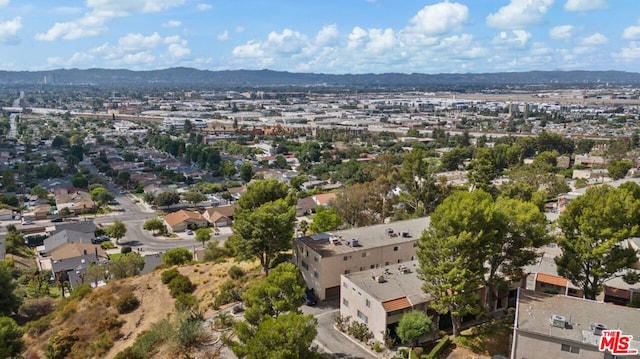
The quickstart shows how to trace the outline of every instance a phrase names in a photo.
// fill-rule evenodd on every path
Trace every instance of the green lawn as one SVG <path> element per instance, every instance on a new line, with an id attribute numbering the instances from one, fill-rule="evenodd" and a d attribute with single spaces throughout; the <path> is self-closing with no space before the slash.
<path id="1" fill-rule="evenodd" d="M 513 329 L 513 317 L 510 315 L 476 326 L 462 332 L 460 337 L 455 339 L 455 343 L 460 346 L 468 348 L 477 354 L 487 355 L 491 356 L 496 355 L 502 355 L 508 357 L 510 352 L 510 339 Z"/>

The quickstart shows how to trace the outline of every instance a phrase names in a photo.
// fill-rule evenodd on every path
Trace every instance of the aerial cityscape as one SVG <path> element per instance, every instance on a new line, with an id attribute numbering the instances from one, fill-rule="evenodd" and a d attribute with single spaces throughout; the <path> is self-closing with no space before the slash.
<path id="1" fill-rule="evenodd" d="M 250 359 L 363 358 L 449 358 L 640 358 L 640 72 L 640 4 L 629 0 L 535 0 L 291 2 L 152 0 L 61 2 L 0 0 L 0 358 L 245 358 Z"/>

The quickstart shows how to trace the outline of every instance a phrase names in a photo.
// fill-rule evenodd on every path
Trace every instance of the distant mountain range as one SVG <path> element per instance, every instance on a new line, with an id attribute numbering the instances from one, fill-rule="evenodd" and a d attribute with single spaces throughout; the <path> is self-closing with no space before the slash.
<path id="1" fill-rule="evenodd" d="M 330 74 L 296 73 L 267 70 L 235 70 L 217 71 L 201 70 L 181 67 L 149 71 L 137 71 L 117 69 L 63 69 L 47 71 L 0 71 L 0 84 L 33 84 L 80 85 L 85 84 L 119 86 L 125 85 L 156 86 L 188 85 L 217 88 L 240 87 L 323 86 L 338 87 L 385 88 L 406 88 L 435 89 L 446 88 L 455 89 L 485 87 L 530 86 L 556 87 L 567 86 L 583 86 L 590 87 L 608 84 L 613 85 L 640 85 L 640 73 L 616 71 L 545 71 L 455 74 L 412 74 L 394 73 L 372 74 L 348 74 L 336 75 Z"/>

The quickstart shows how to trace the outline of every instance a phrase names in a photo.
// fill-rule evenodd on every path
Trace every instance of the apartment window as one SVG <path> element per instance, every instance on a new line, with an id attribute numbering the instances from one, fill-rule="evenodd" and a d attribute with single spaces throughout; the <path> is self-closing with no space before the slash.
<path id="1" fill-rule="evenodd" d="M 393 249 L 394 251 L 398 251 L 399 247 L 398 246 L 394 246 Z"/>
<path id="2" fill-rule="evenodd" d="M 367 252 L 363 252 L 362 255 L 362 257 L 365 257 L 369 256 L 369 253 Z"/>
<path id="3" fill-rule="evenodd" d="M 345 282 L 344 281 L 343 286 L 344 288 L 348 289 L 349 288 L 347 283 Z"/>
<path id="4" fill-rule="evenodd" d="M 344 272 L 345 276 L 346 274 L 350 274 L 351 271 L 349 270 L 345 270 Z"/>
<path id="5" fill-rule="evenodd" d="M 345 307 L 349 307 L 349 303 L 347 299 L 345 298 L 343 298 L 342 303 Z"/>
<path id="6" fill-rule="evenodd" d="M 387 261 L 386 261 L 385 264 L 385 266 L 387 266 L 391 263 Z"/>
<path id="7" fill-rule="evenodd" d="M 319 262 L 319 258 L 318 257 L 314 257 L 314 261 L 317 262 Z"/>
<path id="8" fill-rule="evenodd" d="M 414 260 L 414 256 L 411 256 L 410 259 L 412 262 Z"/>
<path id="9" fill-rule="evenodd" d="M 357 313 L 357 317 L 361 320 L 366 324 L 368 324 L 368 317 L 364 314 L 358 310 Z"/>
<path id="10" fill-rule="evenodd" d="M 365 304 L 367 307 L 370 307 L 370 303 L 371 304 L 369 299 L 366 299 Z"/>
<path id="11" fill-rule="evenodd" d="M 570 352 L 570 353 L 579 354 L 580 350 L 578 347 L 571 346 L 566 344 L 562 344 L 561 347 L 561 351 Z"/>
<path id="12" fill-rule="evenodd" d="M 397 262 L 398 263 L 402 263 L 402 259 L 398 259 Z"/>
<path id="13" fill-rule="evenodd" d="M 372 264 L 371 266 L 370 264 L 370 269 L 374 269 L 375 267 L 376 266 Z"/>
<path id="14" fill-rule="evenodd" d="M 319 277 L 319 275 L 317 271 L 314 271 L 314 277 L 317 278 Z"/>
<path id="15" fill-rule="evenodd" d="M 343 261 L 347 261 L 348 260 L 348 256 L 344 256 L 343 259 Z"/>
<path id="16" fill-rule="evenodd" d="M 308 268 L 308 264 L 304 261 L 301 261 L 301 266 L 306 270 L 310 269 Z"/>

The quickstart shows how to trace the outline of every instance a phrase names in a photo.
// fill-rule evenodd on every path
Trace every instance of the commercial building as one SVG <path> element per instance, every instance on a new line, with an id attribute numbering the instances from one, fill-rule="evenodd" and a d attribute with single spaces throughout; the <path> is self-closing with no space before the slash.
<path id="1" fill-rule="evenodd" d="M 322 233 L 296 238 L 293 252 L 294 262 L 300 269 L 307 286 L 312 289 L 321 300 L 340 296 L 340 275 L 353 273 L 411 261 L 416 259 L 417 242 L 424 230 L 428 228 L 430 221 L 429 217 L 420 218 L 327 233 Z"/>

